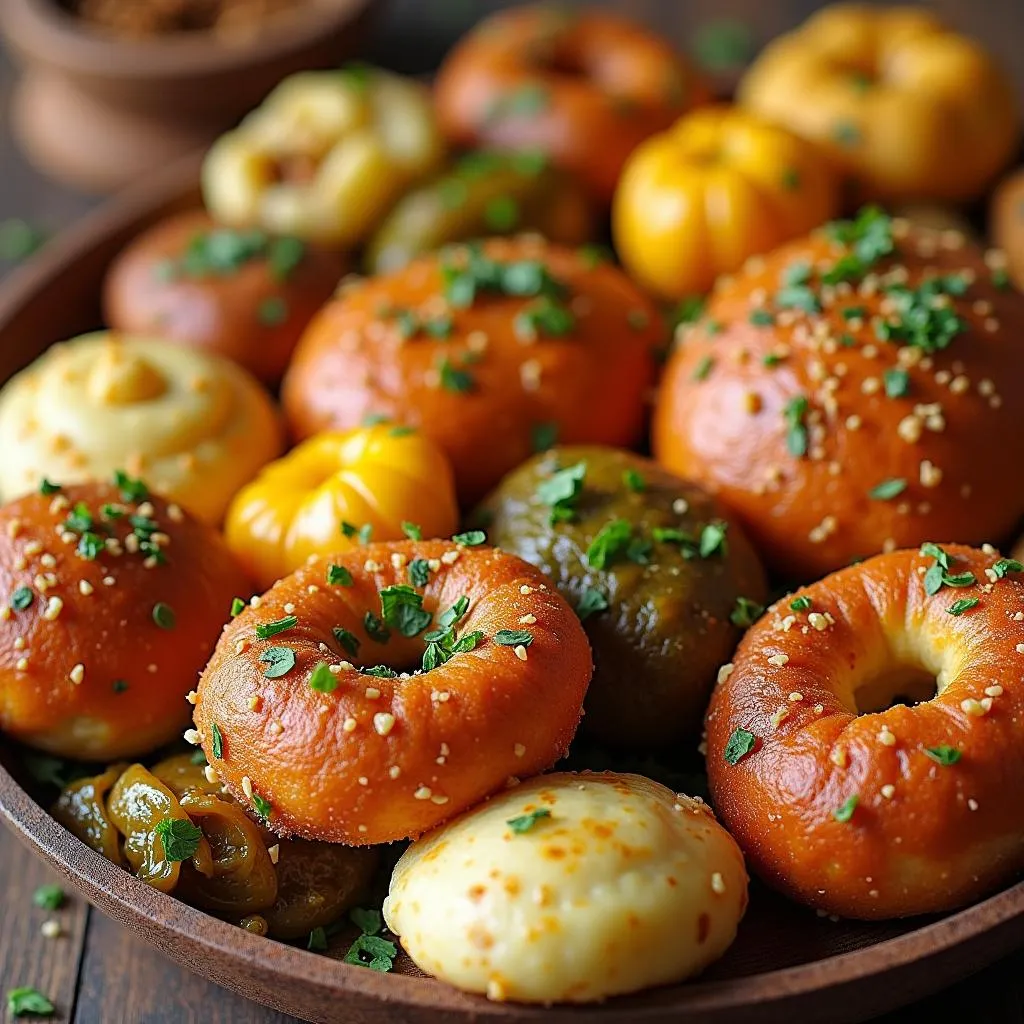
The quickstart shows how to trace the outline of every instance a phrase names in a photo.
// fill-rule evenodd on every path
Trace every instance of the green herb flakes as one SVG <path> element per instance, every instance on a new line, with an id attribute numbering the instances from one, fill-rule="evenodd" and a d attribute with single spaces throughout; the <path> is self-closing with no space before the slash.
<path id="1" fill-rule="evenodd" d="M 329 564 L 327 568 L 326 579 L 328 585 L 335 586 L 349 587 L 353 585 L 353 578 L 351 572 L 343 566 L 335 564 Z"/>
<path id="2" fill-rule="evenodd" d="M 14 611 L 19 612 L 27 610 L 33 603 L 35 596 L 33 591 L 28 586 L 21 586 L 13 591 L 10 601 L 10 606 Z"/>
<path id="3" fill-rule="evenodd" d="M 552 818 L 551 811 L 546 808 L 539 808 L 507 820 L 506 824 L 514 835 L 522 835 L 532 830 L 540 820 Z"/>
<path id="4" fill-rule="evenodd" d="M 974 597 L 964 598 L 959 599 L 946 609 L 947 613 L 953 616 L 958 617 L 977 606 L 980 602 L 980 598 Z"/>
<path id="5" fill-rule="evenodd" d="M 757 737 L 751 732 L 739 726 L 734 731 L 727 742 L 723 755 L 725 761 L 731 765 L 735 765 L 755 749 L 757 742 Z"/>
<path id="6" fill-rule="evenodd" d="M 883 377 L 886 396 L 890 398 L 895 398 L 904 397 L 908 394 L 909 388 L 909 375 L 906 370 L 898 368 L 885 370 Z"/>
<path id="7" fill-rule="evenodd" d="M 608 609 L 609 605 L 607 597 L 603 591 L 594 587 L 588 587 L 582 593 L 576 607 L 577 615 L 582 622 L 592 615 Z"/>
<path id="8" fill-rule="evenodd" d="M 417 558 L 410 561 L 407 566 L 407 574 L 411 585 L 415 587 L 422 588 L 428 584 L 430 576 L 430 570 L 428 561 L 421 558 Z"/>
<path id="9" fill-rule="evenodd" d="M 585 555 L 587 563 L 593 568 L 599 570 L 606 569 L 620 554 L 624 553 L 632 536 L 632 526 L 627 520 L 617 519 L 605 524 L 591 542 Z"/>
<path id="10" fill-rule="evenodd" d="M 363 967 L 384 973 L 390 972 L 393 968 L 395 958 L 398 952 L 395 944 L 378 936 L 364 934 L 355 940 L 343 958 L 344 963 Z"/>
<path id="11" fill-rule="evenodd" d="M 1024 572 L 1024 565 L 1019 560 L 1002 558 L 992 565 L 991 570 L 998 579 L 1002 579 L 1009 573 L 1017 573 Z"/>
<path id="12" fill-rule="evenodd" d="M 415 541 L 422 541 L 422 528 L 417 524 L 407 521 L 402 521 L 401 526 L 403 534 L 409 539 Z"/>
<path id="13" fill-rule="evenodd" d="M 472 530 L 460 533 L 451 536 L 452 541 L 458 545 L 467 546 L 479 546 L 486 543 L 486 534 L 480 530 Z"/>
<path id="14" fill-rule="evenodd" d="M 298 624 L 298 618 L 294 615 L 288 615 L 277 620 L 258 625 L 255 629 L 255 634 L 258 639 L 268 639 L 293 628 Z"/>
<path id="15" fill-rule="evenodd" d="M 551 524 L 571 521 L 575 516 L 575 506 L 582 492 L 587 467 L 585 461 L 580 461 L 571 466 L 558 470 L 538 485 L 536 492 L 537 500 L 551 507 L 550 518 Z"/>
<path id="16" fill-rule="evenodd" d="M 924 753 L 932 760 L 938 764 L 944 766 L 951 766 L 959 762 L 962 756 L 962 752 L 957 748 L 946 745 L 942 745 L 934 747 L 925 748 Z"/>
<path id="17" fill-rule="evenodd" d="M 153 622 L 161 629 L 166 630 L 174 630 L 176 623 L 176 615 L 174 611 L 170 606 L 163 602 L 158 602 L 153 606 L 152 613 Z"/>
<path id="18" fill-rule="evenodd" d="M 219 726 L 215 722 L 211 724 L 212 741 L 211 743 L 213 756 L 218 759 L 222 759 L 223 755 L 223 735 Z"/>
<path id="19" fill-rule="evenodd" d="M 796 612 L 801 612 L 810 610 L 813 606 L 813 601 L 811 597 L 805 594 L 793 598 L 789 604 L 790 609 Z"/>
<path id="20" fill-rule="evenodd" d="M 258 660 L 267 666 L 264 670 L 263 675 L 271 679 L 283 677 L 295 667 L 296 661 L 296 654 L 294 649 L 277 646 L 273 646 L 266 649 L 260 656 Z"/>
<path id="21" fill-rule="evenodd" d="M 783 415 L 786 428 L 786 444 L 788 452 L 795 457 L 800 458 L 806 455 L 809 444 L 809 435 L 804 421 L 809 409 L 808 399 L 802 395 L 798 395 L 791 398 L 783 408 Z"/>
<path id="22" fill-rule="evenodd" d="M 328 694 L 333 692 L 338 686 L 338 681 L 336 676 L 330 670 L 329 665 L 322 661 L 317 663 L 309 679 L 309 685 L 311 689 L 318 692 Z"/>
<path id="23" fill-rule="evenodd" d="M 403 636 L 411 638 L 416 636 L 429 626 L 432 620 L 432 614 L 423 608 L 423 596 L 412 587 L 405 584 L 396 584 L 382 589 L 380 595 L 383 622 Z"/>
<path id="24" fill-rule="evenodd" d="M 859 803 L 859 794 L 853 794 L 833 811 L 833 816 L 836 821 L 842 823 L 848 823 L 852 818 Z"/>
<path id="25" fill-rule="evenodd" d="M 907 480 L 900 478 L 890 478 L 883 481 L 876 485 L 868 492 L 870 498 L 874 500 L 885 501 L 891 500 L 897 497 L 905 491 L 907 487 Z"/>
<path id="26" fill-rule="evenodd" d="M 365 631 L 370 638 L 378 643 L 384 644 L 388 642 L 390 638 L 390 631 L 384 624 L 381 619 L 371 612 L 367 611 L 364 616 L 363 622 Z"/>
<path id="27" fill-rule="evenodd" d="M 56 1012 L 54 1005 L 51 1001 L 36 989 L 29 987 L 18 987 L 8 991 L 6 995 L 7 1011 L 12 1018 L 18 1018 L 28 1016 L 51 1016 Z"/>
<path id="28" fill-rule="evenodd" d="M 272 807 L 271 803 L 257 792 L 253 790 L 252 799 L 253 807 L 259 817 L 265 821 L 269 821 L 272 811 Z"/>
<path id="29" fill-rule="evenodd" d="M 730 621 L 739 628 L 750 628 L 764 612 L 764 606 L 757 602 L 743 596 L 738 596 L 734 607 L 730 615 Z"/>
<path id="30" fill-rule="evenodd" d="M 692 379 L 698 381 L 706 380 L 714 366 L 715 361 L 713 356 L 709 355 L 704 355 L 698 362 L 692 373 Z"/>
<path id="31" fill-rule="evenodd" d="M 165 857 L 168 861 L 181 862 L 189 859 L 195 854 L 203 837 L 202 830 L 187 819 L 166 818 L 157 823 L 154 831 L 161 839 Z"/>
<path id="32" fill-rule="evenodd" d="M 548 450 L 557 443 L 559 431 L 559 424 L 552 422 L 544 422 L 531 425 L 531 449 L 535 454 Z"/>
<path id="33" fill-rule="evenodd" d="M 357 657 L 360 645 L 360 642 L 356 635 L 348 630 L 341 627 L 333 627 L 332 634 L 339 645 L 352 657 Z"/>
<path id="34" fill-rule="evenodd" d="M 526 630 L 514 630 L 502 629 L 497 632 L 494 637 L 494 641 L 499 645 L 513 647 L 520 646 L 527 647 L 531 646 L 534 641 L 533 634 Z"/>
<path id="35" fill-rule="evenodd" d="M 65 902 L 66 895 L 63 889 L 58 884 L 45 884 L 35 889 L 33 896 L 33 904 L 39 908 L 51 911 L 55 911 L 61 908 Z"/>

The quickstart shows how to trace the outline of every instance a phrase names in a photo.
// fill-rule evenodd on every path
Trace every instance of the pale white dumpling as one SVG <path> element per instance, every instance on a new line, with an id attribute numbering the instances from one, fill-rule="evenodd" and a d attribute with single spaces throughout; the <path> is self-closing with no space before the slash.
<path id="1" fill-rule="evenodd" d="M 740 850 L 706 805 L 639 776 L 610 773 L 563 773 L 537 777 L 497 796 L 414 842 L 396 865 L 384 911 L 387 923 L 419 968 L 458 987 L 496 999 L 543 1003 L 591 1001 L 685 979 L 718 958 L 730 946 L 747 903 L 747 876 Z"/>

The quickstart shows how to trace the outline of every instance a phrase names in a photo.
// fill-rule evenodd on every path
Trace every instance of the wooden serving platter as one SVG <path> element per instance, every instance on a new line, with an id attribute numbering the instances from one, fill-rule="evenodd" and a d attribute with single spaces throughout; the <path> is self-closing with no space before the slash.
<path id="1" fill-rule="evenodd" d="M 863 1020 L 926 996 L 1024 945 L 1024 881 L 970 908 L 944 917 L 877 924 L 827 921 L 755 885 L 749 911 L 734 947 L 699 980 L 595 1006 L 543 1008 L 491 1003 L 423 977 L 403 955 L 394 974 L 385 975 L 253 935 L 152 889 L 87 848 L 50 817 L 21 766 L 19 752 L 6 743 L 0 747 L 0 818 L 101 911 L 185 966 L 252 999 L 309 1020 L 353 1024 L 520 1024 L 660 1024 L 671 1021 L 723 1024 L 752 1020 L 842 1023 Z M 105 269 L 118 250 L 143 228 L 166 213 L 198 203 L 198 159 L 192 157 L 131 189 L 60 237 L 0 286 L 0 382 L 27 364 L 52 343 L 99 326 L 99 292 Z"/>

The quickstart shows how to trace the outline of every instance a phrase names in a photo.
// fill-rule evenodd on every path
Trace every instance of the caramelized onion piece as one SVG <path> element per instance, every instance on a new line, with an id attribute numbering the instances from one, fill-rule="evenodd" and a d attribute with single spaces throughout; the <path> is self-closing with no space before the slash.
<path id="1" fill-rule="evenodd" d="M 52 810 L 53 816 L 69 831 L 87 845 L 111 861 L 120 865 L 124 863 L 120 848 L 120 836 L 108 813 L 105 801 L 106 795 L 125 769 L 125 764 L 115 764 L 99 775 L 79 779 L 67 785 L 62 791 Z"/>
<path id="2" fill-rule="evenodd" d="M 183 866 L 178 893 L 186 901 L 200 908 L 233 915 L 246 916 L 273 906 L 278 894 L 278 878 L 260 830 L 237 804 L 193 789 L 182 797 L 182 807 L 203 832 L 212 852 L 212 872 L 207 876 L 187 865 Z"/>
<path id="3" fill-rule="evenodd" d="M 192 754 L 186 753 L 170 756 L 160 761 L 150 769 L 151 773 L 173 792 L 181 800 L 188 792 L 197 791 L 212 795 L 220 795 L 221 785 L 217 782 L 210 782 L 206 776 L 206 763 L 197 764 L 192 759 Z"/>
<path id="4" fill-rule="evenodd" d="M 160 823 L 166 820 L 191 822 L 174 793 L 142 765 L 134 764 L 128 767 L 113 786 L 107 804 L 110 819 L 125 837 L 124 854 L 137 878 L 165 892 L 171 892 L 178 883 L 182 863 L 167 858 L 163 839 L 158 830 Z M 212 875 L 212 853 L 208 842 L 203 837 L 190 860 L 194 868 L 203 875 Z"/>

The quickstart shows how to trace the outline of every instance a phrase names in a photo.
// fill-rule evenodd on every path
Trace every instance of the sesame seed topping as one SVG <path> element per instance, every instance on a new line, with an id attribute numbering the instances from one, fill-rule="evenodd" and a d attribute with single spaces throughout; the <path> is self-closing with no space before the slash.
<path id="1" fill-rule="evenodd" d="M 803 701 L 804 695 L 798 691 L 794 691 L 789 694 L 788 700 L 791 702 L 796 703 Z"/>
<path id="2" fill-rule="evenodd" d="M 526 747 L 521 743 L 516 743 L 514 746 L 514 757 L 520 758 L 524 756 L 526 752 Z"/>
<path id="3" fill-rule="evenodd" d="M 396 765 L 391 765 L 388 770 L 389 777 L 393 780 L 398 778 L 401 774 L 401 770 L 400 766 Z"/>
<path id="4" fill-rule="evenodd" d="M 778 653 L 767 658 L 768 663 L 774 666 L 781 667 L 785 666 L 789 661 L 789 657 L 782 653 Z"/>
<path id="5" fill-rule="evenodd" d="M 207 764 L 204 769 L 204 775 L 207 781 L 212 784 L 215 784 L 220 780 L 217 772 L 213 765 Z"/>
<path id="6" fill-rule="evenodd" d="M 988 696 L 994 698 L 1002 695 L 1004 691 L 1001 685 L 996 684 L 986 688 L 984 692 Z"/>
<path id="7" fill-rule="evenodd" d="M 976 811 L 979 806 L 977 801 L 973 798 L 969 798 L 967 801 L 968 808 L 972 811 Z"/>
<path id="8" fill-rule="evenodd" d="M 262 698 L 258 695 L 253 694 L 250 698 L 248 704 L 250 710 L 254 712 L 259 711 L 262 706 Z"/>
<path id="9" fill-rule="evenodd" d="M 972 698 L 966 698 L 961 703 L 961 709 L 967 714 L 972 717 L 981 717 L 985 715 L 986 709 L 980 701 Z"/>
<path id="10" fill-rule="evenodd" d="M 277 720 L 273 720 L 268 727 L 269 731 L 272 735 L 279 735 L 283 733 L 284 727 L 282 723 Z"/>
<path id="11" fill-rule="evenodd" d="M 721 895 L 725 893 L 726 889 L 725 883 L 722 875 L 718 872 L 714 872 L 711 877 L 710 883 L 712 891 L 717 895 Z"/>
<path id="12" fill-rule="evenodd" d="M 251 801 L 253 797 L 253 788 L 251 780 L 248 776 L 243 776 L 241 780 L 241 786 L 243 793 L 247 799 Z"/>
<path id="13" fill-rule="evenodd" d="M 427 800 L 431 798 L 432 794 L 432 790 L 429 787 L 421 786 L 413 792 L 413 797 L 418 800 Z"/>
<path id="14" fill-rule="evenodd" d="M 79 591 L 82 596 L 91 596 L 94 592 L 94 586 L 87 580 L 84 579 L 79 581 L 78 587 Z"/>
<path id="15" fill-rule="evenodd" d="M 373 700 L 378 699 L 381 695 L 381 691 L 375 687 L 367 687 L 364 692 L 367 699 Z"/>
<path id="16" fill-rule="evenodd" d="M 342 727 L 344 732 L 349 733 L 353 732 L 357 727 L 357 721 L 354 717 L 349 716 L 345 720 Z"/>
<path id="17" fill-rule="evenodd" d="M 896 743 L 896 737 L 887 726 L 883 726 L 878 735 L 879 742 L 886 746 L 893 747 Z"/>
<path id="18" fill-rule="evenodd" d="M 720 685 L 727 681 L 734 671 L 735 667 L 733 663 L 726 663 L 719 668 L 717 676 L 717 683 Z"/>
<path id="19" fill-rule="evenodd" d="M 183 734 L 184 740 L 191 745 L 196 746 L 200 745 L 201 741 L 201 737 L 198 731 L 194 728 L 188 728 Z"/>
<path id="20" fill-rule="evenodd" d="M 817 631 L 823 631 L 828 628 L 829 622 L 825 615 L 817 612 L 811 612 L 808 616 L 808 624 Z"/>
<path id="21" fill-rule="evenodd" d="M 41 927 L 40 931 L 45 938 L 52 939 L 58 938 L 62 933 L 61 925 L 58 921 L 50 919 L 44 922 Z"/>
<path id="22" fill-rule="evenodd" d="M 22 672 L 27 671 L 29 663 L 27 657 L 22 657 L 17 660 L 15 664 L 16 671 Z"/>
<path id="23" fill-rule="evenodd" d="M 63 609 L 63 600 L 59 597 L 55 596 L 51 596 L 48 600 L 46 607 L 43 613 L 43 618 L 49 621 L 55 621 L 60 615 Z"/>
<path id="24" fill-rule="evenodd" d="M 895 793 L 895 786 L 891 784 L 886 784 L 881 787 L 880 792 L 885 799 L 892 799 Z"/>
<path id="25" fill-rule="evenodd" d="M 527 661 L 528 657 L 527 648 L 521 644 L 514 647 L 514 653 L 517 658 L 523 662 Z"/>
<path id="26" fill-rule="evenodd" d="M 837 746 L 831 751 L 829 756 L 831 761 L 839 767 L 846 767 L 848 763 L 848 754 L 846 748 L 841 746 Z"/>
<path id="27" fill-rule="evenodd" d="M 73 684 L 80 685 L 84 679 L 85 673 L 85 668 L 83 664 L 79 663 L 74 666 L 68 676 Z"/>
<path id="28" fill-rule="evenodd" d="M 530 594 L 534 592 L 535 588 L 525 584 L 520 586 L 520 594 L 525 595 Z"/>
<path id="29" fill-rule="evenodd" d="M 447 551 L 440 556 L 440 560 L 442 564 L 449 566 L 452 565 L 459 559 L 461 552 L 457 549 L 455 550 Z"/>
<path id="30" fill-rule="evenodd" d="M 378 735 L 385 736 L 389 734 L 394 728 L 396 721 L 395 716 L 389 713 L 376 713 L 373 717 L 373 722 L 374 728 Z"/>
<path id="31" fill-rule="evenodd" d="M 272 846 L 268 847 L 267 852 L 272 864 L 277 865 L 279 861 L 280 849 L 280 844 L 275 844 Z"/>

